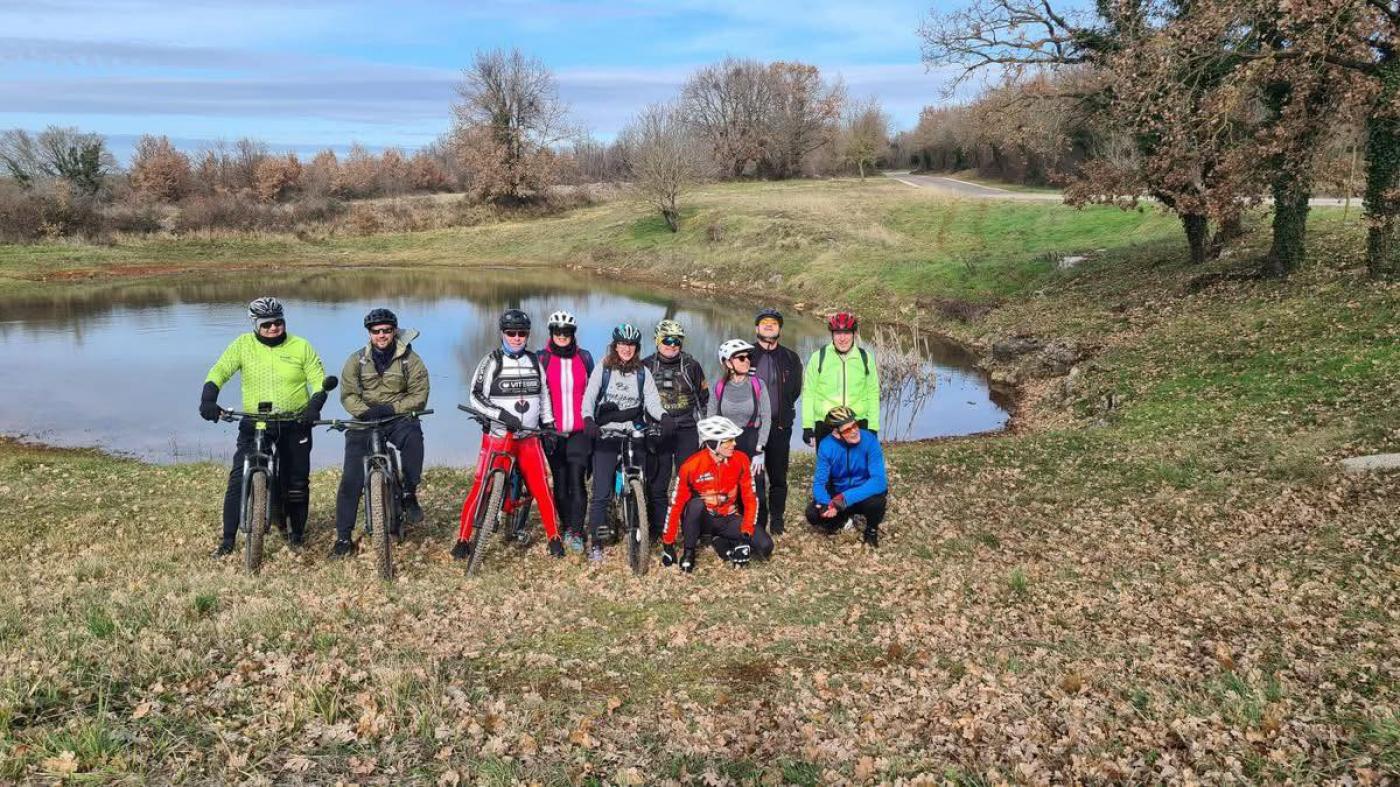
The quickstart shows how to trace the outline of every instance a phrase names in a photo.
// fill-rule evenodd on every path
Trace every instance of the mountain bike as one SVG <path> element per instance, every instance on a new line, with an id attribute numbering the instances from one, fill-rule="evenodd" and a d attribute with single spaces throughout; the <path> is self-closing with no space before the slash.
<path id="1" fill-rule="evenodd" d="M 644 440 L 650 434 L 654 437 L 659 427 L 652 425 L 643 430 L 634 428 L 618 437 L 606 436 L 601 439 L 620 443 L 619 458 L 615 476 L 611 520 L 617 524 L 616 536 L 626 539 L 628 564 L 634 574 L 645 575 L 649 569 L 650 533 L 648 519 L 648 504 L 643 469 L 646 452 Z M 610 539 L 615 534 L 607 534 Z"/>
<path id="2" fill-rule="evenodd" d="M 481 565 L 493 534 L 503 515 L 511 517 L 512 530 L 507 535 L 516 535 L 525 525 L 532 499 L 518 471 L 514 450 L 516 444 L 522 440 L 544 434 L 541 430 L 520 428 L 498 436 L 491 433 L 492 422 L 465 405 L 458 403 L 457 408 L 468 413 L 481 425 L 487 440 L 486 453 L 476 472 L 486 475 L 477 498 L 477 507 L 473 514 L 473 548 L 466 572 L 469 576 L 474 575 Z"/>
<path id="3" fill-rule="evenodd" d="M 371 542 L 379 577 L 384 580 L 392 580 L 395 574 L 392 558 L 392 546 L 395 539 L 402 541 L 402 480 L 399 453 L 385 438 L 384 430 L 387 425 L 401 418 L 417 419 L 432 412 L 431 408 L 372 420 L 316 420 L 315 425 L 325 425 L 336 431 L 368 431 L 370 439 L 370 451 L 362 458 L 363 470 L 364 532 Z"/>
<path id="4" fill-rule="evenodd" d="M 276 442 L 268 435 L 268 424 L 295 421 L 301 416 L 296 413 L 273 413 L 271 402 L 259 402 L 258 412 L 251 413 L 220 408 L 220 420 L 230 422 L 245 418 L 252 420 L 255 432 L 252 446 L 244 457 L 240 504 L 240 528 L 245 540 L 245 566 L 249 573 L 257 574 L 262 566 L 264 537 L 270 528 L 275 511 L 283 511 L 282 491 L 278 482 L 280 460 L 276 450 Z"/>

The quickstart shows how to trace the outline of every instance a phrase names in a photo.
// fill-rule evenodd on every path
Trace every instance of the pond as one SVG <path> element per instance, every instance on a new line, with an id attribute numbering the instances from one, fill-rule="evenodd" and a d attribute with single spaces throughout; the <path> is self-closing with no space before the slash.
<path id="1" fill-rule="evenodd" d="M 667 293 L 567 271 L 358 268 L 194 277 L 71 291 L 41 298 L 0 302 L 0 348 L 7 358 L 8 373 L 0 377 L 0 433 L 59 446 L 89 446 L 158 462 L 225 460 L 232 454 L 235 425 L 204 423 L 197 414 L 198 395 L 208 368 L 237 333 L 249 330 L 245 304 L 254 297 L 272 293 L 287 305 L 288 330 L 311 341 L 332 375 L 366 339 L 360 319 L 371 308 L 384 305 L 399 314 L 401 325 L 422 332 L 415 345 L 431 373 L 431 414 L 424 425 L 428 464 L 462 466 L 475 462 L 480 429 L 454 406 L 465 399 L 468 379 L 479 358 L 498 344 L 496 320 L 502 309 L 516 305 L 534 316 L 539 329 L 530 346 L 541 344 L 544 316 L 562 307 L 580 318 L 579 342 L 600 358 L 614 324 L 627 320 L 644 330 L 644 353 L 650 353 L 651 326 L 664 317 L 680 320 L 687 332 L 687 348 L 713 376 L 717 371 L 716 347 L 726 338 L 752 338 L 753 303 L 701 297 L 689 292 Z M 970 357 L 906 329 L 877 336 L 882 377 L 891 382 L 882 408 L 882 439 L 904 440 L 999 430 L 1009 419 Z M 804 360 L 828 338 L 823 323 L 815 318 L 789 314 L 782 339 Z M 318 467 L 340 463 L 341 437 L 318 429 L 313 460 Z M 237 377 L 220 395 L 222 405 L 238 407 Z M 346 416 L 333 393 L 324 417 Z"/>

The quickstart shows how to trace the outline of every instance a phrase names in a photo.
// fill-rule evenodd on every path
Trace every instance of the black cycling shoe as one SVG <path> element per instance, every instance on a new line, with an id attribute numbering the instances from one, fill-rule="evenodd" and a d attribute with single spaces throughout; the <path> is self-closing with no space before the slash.
<path id="1" fill-rule="evenodd" d="M 696 561 L 696 551 L 693 549 L 685 549 L 681 557 L 680 566 L 681 570 L 686 573 L 693 573 Z"/>
<path id="2" fill-rule="evenodd" d="M 331 559 L 337 559 L 351 556 L 355 554 L 358 548 L 354 542 L 349 540 L 337 540 L 334 544 L 330 556 Z"/>
<path id="3" fill-rule="evenodd" d="M 301 531 L 291 531 L 288 535 L 288 541 L 289 545 L 292 549 L 299 550 L 305 546 L 305 534 Z"/>
<path id="4" fill-rule="evenodd" d="M 769 530 L 770 535 L 782 535 L 785 531 L 785 526 L 783 522 L 778 520 L 770 521 Z"/>
<path id="5" fill-rule="evenodd" d="M 468 559 L 471 555 L 473 551 L 473 543 L 468 541 L 458 541 L 450 552 L 454 561 L 462 561 Z"/>
<path id="6" fill-rule="evenodd" d="M 213 552 L 211 557 L 215 559 L 220 559 L 229 555 L 235 551 L 235 542 L 230 539 L 226 540 L 222 540 L 217 548 Z"/>
<path id="7" fill-rule="evenodd" d="M 862 540 L 865 544 L 873 548 L 878 548 L 879 544 L 879 533 L 876 527 L 867 526 L 863 533 Z"/>
<path id="8" fill-rule="evenodd" d="M 548 546 L 548 551 L 551 556 L 555 558 L 563 558 L 565 555 L 565 549 L 561 538 L 549 539 Z"/>
<path id="9" fill-rule="evenodd" d="M 423 522 L 424 516 L 422 509 L 418 502 L 414 493 L 405 493 L 402 498 L 403 513 L 405 521 L 411 524 L 419 524 Z"/>

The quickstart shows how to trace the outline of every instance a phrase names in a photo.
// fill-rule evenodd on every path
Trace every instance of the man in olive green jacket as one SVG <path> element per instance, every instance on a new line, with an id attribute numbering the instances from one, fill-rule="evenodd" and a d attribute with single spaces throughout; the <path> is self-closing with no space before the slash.
<path id="1" fill-rule="evenodd" d="M 429 376 L 425 365 L 410 343 L 420 335 L 415 330 L 399 328 L 396 315 L 388 309 L 378 308 L 365 315 L 364 324 L 369 333 L 368 344 L 348 357 L 342 371 L 341 400 L 347 412 L 358 420 L 376 420 L 425 409 L 429 393 Z M 351 536 L 358 514 L 364 481 L 363 461 L 370 448 L 369 431 L 350 430 L 345 432 L 346 446 L 342 478 L 337 495 L 336 518 L 337 537 L 331 557 L 351 555 L 355 549 Z M 424 460 L 423 437 L 419 421 L 412 418 L 400 418 L 387 423 L 384 428 L 385 438 L 400 451 L 403 488 L 403 512 L 410 523 L 422 522 L 423 514 L 415 496 Z"/>

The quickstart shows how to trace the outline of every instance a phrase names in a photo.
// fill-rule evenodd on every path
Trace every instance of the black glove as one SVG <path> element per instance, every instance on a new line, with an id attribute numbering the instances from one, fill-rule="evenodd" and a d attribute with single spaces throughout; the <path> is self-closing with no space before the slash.
<path id="1" fill-rule="evenodd" d="M 809 446 L 813 445 L 815 438 L 815 432 L 813 428 L 803 428 L 802 433 L 802 441 Z"/>
<path id="2" fill-rule="evenodd" d="M 204 419 L 211 422 L 218 422 L 221 411 L 217 403 L 217 398 L 220 388 L 212 382 L 206 382 L 203 387 L 199 409 L 200 416 Z"/>
<path id="3" fill-rule="evenodd" d="M 664 567 L 669 567 L 673 565 L 677 562 L 676 550 L 674 544 L 664 544 L 662 550 L 661 565 Z"/>
<path id="4" fill-rule="evenodd" d="M 371 405 L 359 419 L 369 421 L 383 419 L 394 415 L 395 411 L 392 405 L 385 404 Z"/>
<path id="5" fill-rule="evenodd" d="M 587 436 L 593 439 L 601 437 L 602 432 L 597 423 L 591 418 L 584 418 L 584 431 Z"/>
<path id="6" fill-rule="evenodd" d="M 495 419 L 504 426 L 509 431 L 518 431 L 524 426 L 520 420 L 515 414 L 505 410 L 502 410 L 499 416 Z"/>
<path id="7" fill-rule="evenodd" d="M 310 397 L 308 404 L 303 410 L 299 419 L 302 424 L 309 426 L 321 418 L 321 410 L 326 402 L 327 396 L 326 391 L 319 391 Z"/>
<path id="8" fill-rule="evenodd" d="M 540 436 L 542 446 L 546 453 L 553 453 L 558 445 L 560 437 L 555 431 L 555 426 L 553 423 L 541 424 L 542 432 Z"/>

